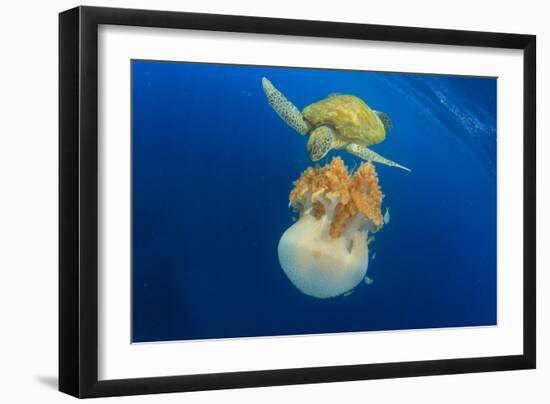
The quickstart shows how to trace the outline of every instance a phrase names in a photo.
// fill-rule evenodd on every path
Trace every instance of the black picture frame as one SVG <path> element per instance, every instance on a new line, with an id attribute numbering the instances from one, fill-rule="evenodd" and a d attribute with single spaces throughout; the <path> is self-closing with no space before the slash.
<path id="1" fill-rule="evenodd" d="M 109 8 L 77 7 L 59 14 L 59 391 L 82 398 L 282 385 L 495 371 L 536 368 L 536 208 L 536 36 L 530 35 L 478 32 L 284 19 Z M 98 104 L 98 28 L 100 24 L 153 27 L 350 39 L 517 49 L 523 50 L 524 70 L 523 95 L 524 117 L 523 130 L 524 152 L 523 161 L 524 197 L 523 270 L 523 355 L 489 357 L 288 369 L 98 381 Z"/>

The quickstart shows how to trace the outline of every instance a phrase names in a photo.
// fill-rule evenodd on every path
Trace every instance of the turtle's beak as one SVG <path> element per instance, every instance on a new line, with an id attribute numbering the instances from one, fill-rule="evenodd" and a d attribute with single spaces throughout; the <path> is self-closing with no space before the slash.
<path id="1" fill-rule="evenodd" d="M 310 159 L 314 162 L 320 161 L 319 160 L 323 157 L 315 156 L 310 153 Z"/>

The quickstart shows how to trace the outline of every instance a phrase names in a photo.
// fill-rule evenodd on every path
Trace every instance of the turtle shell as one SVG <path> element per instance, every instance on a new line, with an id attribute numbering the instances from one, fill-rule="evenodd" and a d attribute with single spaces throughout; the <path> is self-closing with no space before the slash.
<path id="1" fill-rule="evenodd" d="M 362 99 L 352 95 L 332 95 L 327 98 L 307 106 L 302 113 L 304 117 L 314 128 L 323 125 L 330 125 L 335 129 L 338 140 L 344 143 L 352 142 L 362 144 L 368 146 L 382 142 L 385 138 L 385 130 L 381 121 L 375 113 Z"/>

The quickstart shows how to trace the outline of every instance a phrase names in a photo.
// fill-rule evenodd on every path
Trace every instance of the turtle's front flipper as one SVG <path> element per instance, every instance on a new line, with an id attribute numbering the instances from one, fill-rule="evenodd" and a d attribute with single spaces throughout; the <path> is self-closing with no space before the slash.
<path id="1" fill-rule="evenodd" d="M 278 90 L 273 85 L 265 76 L 262 80 L 263 88 L 269 103 L 279 116 L 290 126 L 300 134 L 305 135 L 309 132 L 310 126 L 304 119 L 301 112 Z"/>
<path id="2" fill-rule="evenodd" d="M 394 167 L 400 168 L 410 172 L 410 169 L 383 157 L 377 153 L 367 148 L 368 147 L 358 145 L 354 143 L 352 143 L 348 145 L 347 144 L 346 149 L 349 153 L 367 161 L 370 161 L 379 163 Z"/>

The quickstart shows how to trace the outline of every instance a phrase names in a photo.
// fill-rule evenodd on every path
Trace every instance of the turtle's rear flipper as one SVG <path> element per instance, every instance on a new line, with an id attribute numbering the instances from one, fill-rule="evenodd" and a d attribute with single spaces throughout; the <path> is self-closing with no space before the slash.
<path id="1" fill-rule="evenodd" d="M 379 111 L 374 111 L 374 112 L 378 117 L 382 123 L 387 134 L 393 127 L 392 121 L 386 113 Z"/>
<path id="2" fill-rule="evenodd" d="M 400 168 L 410 172 L 410 169 L 392 161 L 387 159 L 375 152 L 367 148 L 368 147 L 358 145 L 354 143 L 352 143 L 345 147 L 349 153 L 354 155 L 364 160 L 369 161 L 375 162 L 389 166 L 394 167 Z"/>
<path id="3" fill-rule="evenodd" d="M 300 134 L 305 135 L 309 132 L 310 128 L 309 124 L 304 120 L 301 112 L 278 90 L 274 86 L 265 76 L 262 80 L 263 88 L 269 103 L 279 116 L 290 126 Z"/>

